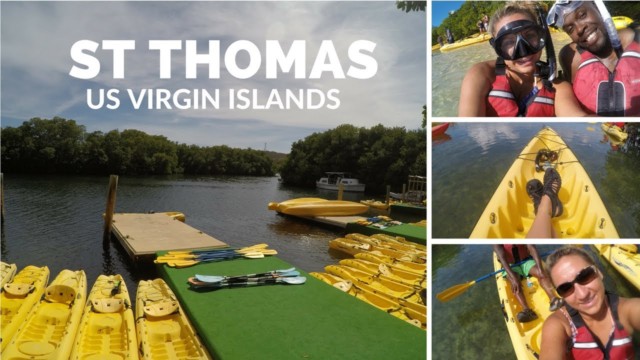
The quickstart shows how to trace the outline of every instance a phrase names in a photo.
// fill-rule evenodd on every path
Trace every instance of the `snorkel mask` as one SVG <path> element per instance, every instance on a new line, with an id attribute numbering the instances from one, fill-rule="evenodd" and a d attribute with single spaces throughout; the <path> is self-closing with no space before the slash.
<path id="1" fill-rule="evenodd" d="M 490 43 L 498 55 L 506 60 L 515 60 L 540 52 L 545 46 L 545 33 L 543 28 L 533 21 L 527 20 L 518 20 L 509 23 L 502 27 L 494 38 L 490 39 Z"/>
<path id="2" fill-rule="evenodd" d="M 582 1 L 563 0 L 559 0 L 553 5 L 548 13 L 546 21 L 549 26 L 554 26 L 561 29 L 563 27 L 564 21 L 565 16 L 575 11 L 578 7 L 582 5 Z"/>

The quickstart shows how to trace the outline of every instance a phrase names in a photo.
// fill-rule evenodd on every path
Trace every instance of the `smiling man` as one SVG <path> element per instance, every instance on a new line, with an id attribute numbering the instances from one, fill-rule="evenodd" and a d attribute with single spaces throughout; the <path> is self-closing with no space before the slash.
<path id="1" fill-rule="evenodd" d="M 556 2 L 549 12 L 546 23 L 562 29 L 570 36 L 573 42 L 563 47 L 560 53 L 560 60 L 566 80 L 571 82 L 576 97 L 587 112 L 603 116 L 640 116 L 640 29 L 627 28 L 616 32 L 608 33 L 605 23 L 610 14 L 602 14 L 594 1 L 573 1 L 564 0 Z M 621 46 L 616 49 L 617 42 Z"/>

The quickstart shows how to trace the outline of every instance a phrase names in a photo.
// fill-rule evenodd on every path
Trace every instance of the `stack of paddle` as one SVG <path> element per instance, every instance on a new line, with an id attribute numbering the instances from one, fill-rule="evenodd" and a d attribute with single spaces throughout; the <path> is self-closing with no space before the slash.
<path id="1" fill-rule="evenodd" d="M 293 268 L 288 269 L 276 270 L 260 273 L 232 276 L 203 275 L 199 274 L 189 278 L 188 282 L 192 289 L 196 290 L 203 289 L 219 289 L 227 287 L 239 287 L 256 286 L 278 284 L 285 284 L 298 285 L 306 282 L 306 277 L 300 276 L 300 273 Z"/>
<path id="2" fill-rule="evenodd" d="M 258 259 L 270 255 L 276 255 L 277 251 L 273 249 L 267 249 L 268 244 L 260 244 L 238 249 L 228 248 L 204 250 L 182 251 L 169 251 L 167 254 L 158 256 L 154 262 L 166 264 L 171 267 L 182 268 L 192 266 L 202 262 L 212 262 L 240 258 Z"/>

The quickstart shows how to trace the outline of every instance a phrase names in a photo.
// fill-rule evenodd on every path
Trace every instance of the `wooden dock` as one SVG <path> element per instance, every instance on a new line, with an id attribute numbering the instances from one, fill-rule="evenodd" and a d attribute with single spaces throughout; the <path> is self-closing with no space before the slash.
<path id="1" fill-rule="evenodd" d="M 180 250 L 190 250 L 204 248 L 210 248 L 227 247 L 227 244 L 188 225 L 165 214 L 159 213 L 150 214 L 138 213 L 115 213 L 113 217 L 111 232 L 120 242 L 129 255 L 134 259 L 144 256 L 153 255 L 159 251 Z"/>

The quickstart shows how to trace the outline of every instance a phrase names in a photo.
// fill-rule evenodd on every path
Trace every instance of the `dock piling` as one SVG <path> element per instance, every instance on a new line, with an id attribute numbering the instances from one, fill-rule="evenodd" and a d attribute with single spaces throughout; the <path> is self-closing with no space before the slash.
<path id="1" fill-rule="evenodd" d="M 104 218 L 104 222 L 103 241 L 107 241 L 110 239 L 113 216 L 115 208 L 116 195 L 118 179 L 118 175 L 110 175 L 108 191 L 108 196 L 106 205 L 106 209 Z"/>

